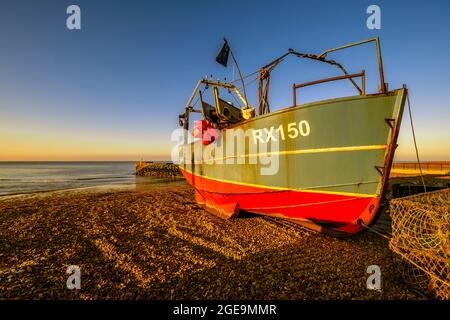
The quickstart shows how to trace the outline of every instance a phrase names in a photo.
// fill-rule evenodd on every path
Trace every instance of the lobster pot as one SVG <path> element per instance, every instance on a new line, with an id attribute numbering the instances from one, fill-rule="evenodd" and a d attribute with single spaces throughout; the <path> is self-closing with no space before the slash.
<path id="1" fill-rule="evenodd" d="M 427 274 L 429 279 L 429 283 L 428 287 L 433 290 L 438 297 L 445 299 L 450 299 L 450 218 L 449 209 L 450 189 L 447 189 L 433 192 L 420 194 L 408 197 L 395 199 L 390 202 L 390 213 L 392 221 L 392 238 L 390 242 L 391 249 L 414 266 Z"/>

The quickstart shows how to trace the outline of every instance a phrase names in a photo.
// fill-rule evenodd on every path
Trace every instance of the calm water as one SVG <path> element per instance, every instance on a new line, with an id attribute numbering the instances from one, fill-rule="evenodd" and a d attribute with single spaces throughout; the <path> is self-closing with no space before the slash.
<path id="1" fill-rule="evenodd" d="M 161 184 L 174 183 L 184 183 L 180 180 L 148 177 L 134 177 L 134 162 L 0 162 L 0 195 L 6 195 L 77 188 L 95 186 L 126 184 L 129 185 L 135 185 L 139 188 L 153 187 Z"/>

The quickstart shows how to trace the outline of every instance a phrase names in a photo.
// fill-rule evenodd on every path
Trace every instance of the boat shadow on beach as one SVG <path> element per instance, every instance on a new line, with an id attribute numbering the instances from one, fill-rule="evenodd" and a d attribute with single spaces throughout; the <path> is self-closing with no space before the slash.
<path id="1" fill-rule="evenodd" d="M 132 191 L 72 194 L 68 197 L 38 198 L 24 201 L 14 200 L 0 202 L 3 217 L 0 268 L 1 293 L 3 298 L 60 299 L 351 299 L 418 298 L 400 285 L 388 255 L 386 242 L 369 233 L 343 240 L 317 234 L 290 222 L 248 214 L 236 219 L 224 220 L 208 213 L 195 204 L 192 189 L 185 185 L 144 192 Z M 368 265 L 379 265 L 383 273 L 382 292 L 368 290 L 366 286 Z M 66 271 L 69 265 L 78 265 L 81 269 L 81 290 L 69 290 L 66 286 L 68 275 Z"/>

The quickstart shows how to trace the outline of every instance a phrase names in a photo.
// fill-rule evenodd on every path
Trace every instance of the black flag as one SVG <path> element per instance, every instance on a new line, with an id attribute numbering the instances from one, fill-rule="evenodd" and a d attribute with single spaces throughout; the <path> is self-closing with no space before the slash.
<path id="1" fill-rule="evenodd" d="M 228 58 L 230 50 L 226 39 L 224 37 L 224 43 L 222 48 L 218 55 L 217 54 L 216 60 L 217 62 L 225 67 L 227 66 Z"/>

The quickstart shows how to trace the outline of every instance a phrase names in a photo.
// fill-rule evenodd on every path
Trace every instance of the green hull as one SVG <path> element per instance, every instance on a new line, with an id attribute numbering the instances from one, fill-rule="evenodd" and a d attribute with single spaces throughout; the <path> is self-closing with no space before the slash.
<path id="1" fill-rule="evenodd" d="M 333 193 L 380 196 L 383 192 L 383 187 L 389 172 L 406 96 L 406 89 L 400 89 L 384 94 L 358 96 L 322 101 L 289 108 L 256 117 L 233 126 L 233 129 L 242 129 L 246 134 L 243 152 L 230 156 L 211 149 L 215 146 L 231 147 L 230 137 L 226 138 L 228 129 L 222 130 L 220 138 L 212 144 L 202 146 L 202 141 L 197 141 L 187 146 L 185 162 L 180 163 L 180 167 L 193 175 L 245 185 L 267 187 L 282 190 L 310 190 Z M 261 169 L 271 167 L 256 161 L 259 156 L 278 157 L 278 168 L 276 174 L 261 174 Z M 236 138 L 234 142 L 234 149 L 238 150 L 243 141 Z M 263 142 L 267 141 L 267 150 L 262 150 Z M 210 160 L 215 156 L 214 164 L 204 160 Z M 253 134 L 259 130 L 259 134 Z M 203 159 L 199 161 L 201 154 Z"/>

